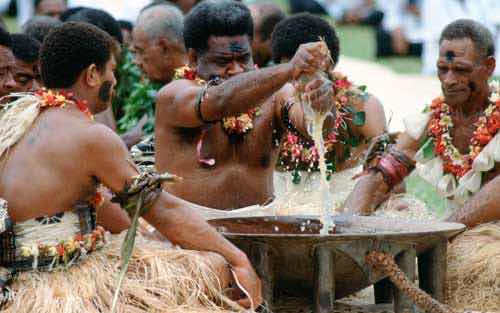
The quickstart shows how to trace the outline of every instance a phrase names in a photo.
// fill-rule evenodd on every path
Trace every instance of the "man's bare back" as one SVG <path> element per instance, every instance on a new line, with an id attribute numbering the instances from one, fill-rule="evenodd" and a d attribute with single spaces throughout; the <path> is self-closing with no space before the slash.
<path id="1" fill-rule="evenodd" d="M 93 169 L 93 153 L 103 153 L 103 151 L 93 151 L 96 139 L 105 137 L 111 140 L 121 140 L 114 133 L 102 125 L 93 122 L 75 108 L 68 108 L 61 109 L 50 109 L 42 112 L 33 125 L 16 146 L 10 149 L 1 159 L 0 182 L 0 194 L 9 200 L 10 214 L 15 223 L 45 215 L 52 215 L 72 209 L 76 203 L 88 201 L 96 193 L 97 181 L 92 175 Z"/>

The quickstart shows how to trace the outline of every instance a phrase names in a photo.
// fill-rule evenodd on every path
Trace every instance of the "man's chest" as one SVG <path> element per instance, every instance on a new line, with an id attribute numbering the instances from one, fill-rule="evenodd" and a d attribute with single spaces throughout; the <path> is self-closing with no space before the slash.
<path id="1" fill-rule="evenodd" d="M 260 113 L 252 119 L 252 127 L 243 133 L 232 133 L 225 127 L 222 121 L 213 124 L 202 129 L 197 140 L 197 152 L 204 158 L 214 158 L 218 164 L 236 162 L 252 166 L 267 167 L 274 163 L 277 155 L 280 136 L 276 131 L 276 126 L 271 115 L 265 112 Z"/>

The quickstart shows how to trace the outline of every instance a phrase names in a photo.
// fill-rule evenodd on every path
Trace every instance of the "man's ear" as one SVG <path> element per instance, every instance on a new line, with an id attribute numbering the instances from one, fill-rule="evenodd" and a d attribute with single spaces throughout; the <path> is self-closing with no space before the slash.
<path id="1" fill-rule="evenodd" d="M 169 41 L 165 38 L 161 38 L 163 37 L 157 39 L 157 43 L 159 47 L 160 48 L 162 53 L 165 54 L 170 50 L 170 45 Z"/>
<path id="2" fill-rule="evenodd" d="M 96 65 L 92 64 L 86 68 L 83 73 L 84 77 L 84 83 L 90 87 L 95 87 L 100 85 L 101 84 L 101 80 L 100 73 Z"/>
<path id="3" fill-rule="evenodd" d="M 189 49 L 188 50 L 188 58 L 189 66 L 192 68 L 196 68 L 198 61 L 198 56 L 195 50 L 191 48 Z"/>
<path id="4" fill-rule="evenodd" d="M 485 63 L 486 69 L 487 67 L 488 76 L 492 76 L 495 70 L 496 66 L 496 61 L 495 57 L 491 56 L 490 56 L 486 58 Z"/>

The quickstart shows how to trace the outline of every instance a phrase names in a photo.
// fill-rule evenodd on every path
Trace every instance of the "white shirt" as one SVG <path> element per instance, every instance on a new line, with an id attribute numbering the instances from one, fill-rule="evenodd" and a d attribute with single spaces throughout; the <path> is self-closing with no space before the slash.
<path id="1" fill-rule="evenodd" d="M 418 43 L 423 42 L 424 39 L 421 18 L 407 11 L 408 0 L 385 0 L 383 1 L 379 1 L 377 5 L 382 12 L 384 12 L 384 18 L 382 22 L 382 27 L 387 31 L 391 32 L 398 28 L 402 29 L 408 41 L 412 43 Z"/>
<path id="2" fill-rule="evenodd" d="M 496 37 L 496 30 L 492 23 L 491 16 L 499 18 L 500 12 L 495 12 L 499 6 L 498 4 L 499 0 L 423 0 L 422 7 L 422 17 L 424 41 L 424 49 L 422 57 L 423 65 L 423 73 L 431 75 L 437 73 L 436 64 L 439 53 L 439 40 L 442 30 L 450 23 L 457 19 L 464 18 L 472 19 L 480 22 L 492 31 Z M 500 73 L 500 67 L 497 67 L 497 73 Z"/>
<path id="3" fill-rule="evenodd" d="M 112 15 L 115 19 L 120 20 L 127 20 L 133 22 L 135 22 L 142 8 L 152 2 L 151 0 L 68 0 L 68 6 L 71 7 L 84 6 L 103 10 L 107 12 Z"/>

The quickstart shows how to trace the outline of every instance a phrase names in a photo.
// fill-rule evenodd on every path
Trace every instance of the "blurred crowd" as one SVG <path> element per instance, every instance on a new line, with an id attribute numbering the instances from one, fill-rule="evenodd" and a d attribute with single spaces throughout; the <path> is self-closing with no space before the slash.
<path id="1" fill-rule="evenodd" d="M 307 12 L 330 16 L 337 24 L 367 25 L 374 28 L 376 47 L 375 53 L 377 58 L 396 56 L 412 56 L 421 57 L 423 65 L 422 70 L 423 74 L 434 74 L 439 35 L 446 24 L 459 18 L 468 18 L 480 21 L 489 28 L 496 37 L 497 47 L 500 42 L 500 1 L 495 0 L 349 0 L 288 0 L 291 13 Z M 153 0 L 136 0 L 132 1 L 118 0 L 108 0 L 104 1 L 94 0 L 0 0 L 0 12 L 16 13 L 21 26 L 33 15 L 48 15 L 57 18 L 66 8 L 83 7 L 90 7 L 100 9 L 110 13 L 118 20 L 135 21 L 141 9 Z M 177 0 L 172 2 L 178 5 L 185 14 L 200 0 Z M 248 4 L 267 1 L 251 0 L 246 0 Z M 496 56 L 500 57 L 500 50 Z M 500 68 L 496 73 L 500 74 Z"/>
<path id="2" fill-rule="evenodd" d="M 385 0 L 381 1 L 367 0 L 289 0 L 292 13 L 307 11 L 312 13 L 328 15 L 340 24 L 351 24 L 368 25 L 374 27 L 376 40 L 376 57 L 401 56 L 416 56 L 422 58 L 423 66 L 422 70 L 424 74 L 434 74 L 436 70 L 435 61 L 437 57 L 439 36 L 445 25 L 459 18 L 467 18 L 480 21 L 489 28 L 496 37 L 497 47 L 500 43 L 500 1 L 496 0 Z M 496 73 L 500 75 L 500 71 L 498 68 Z M 500 57 L 499 51 L 496 57 Z"/>

